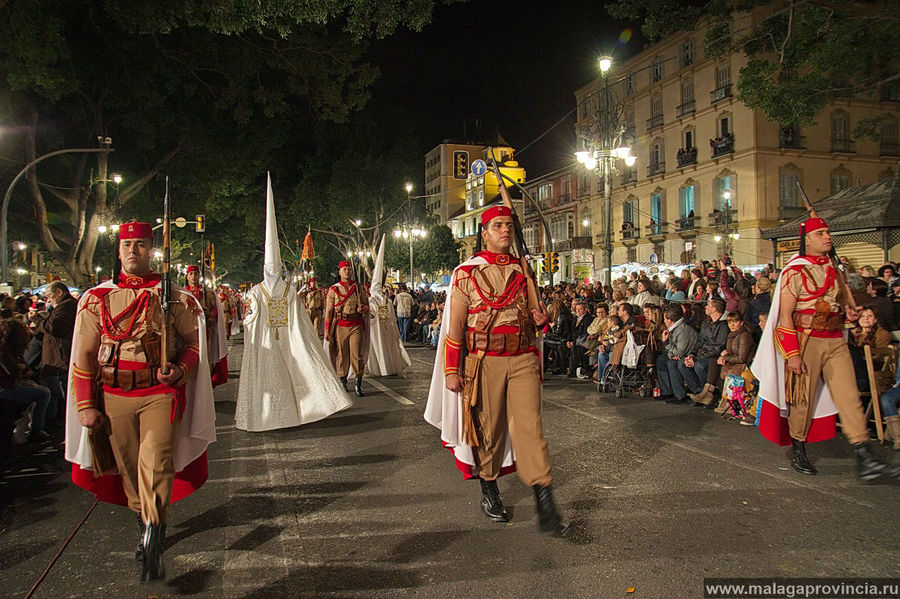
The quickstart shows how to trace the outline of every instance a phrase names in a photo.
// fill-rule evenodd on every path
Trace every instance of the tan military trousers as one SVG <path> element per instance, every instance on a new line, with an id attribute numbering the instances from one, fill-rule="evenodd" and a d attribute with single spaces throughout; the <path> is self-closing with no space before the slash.
<path id="1" fill-rule="evenodd" d="M 173 453 L 177 438 L 179 421 L 170 422 L 172 394 L 158 394 L 141 397 L 127 397 L 105 392 L 105 409 L 111 425 L 111 443 L 131 511 L 141 514 L 142 521 L 157 524 L 166 524 L 175 473 L 173 459 Z"/>
<path id="2" fill-rule="evenodd" d="M 497 356 L 484 356 L 481 367 L 479 404 L 474 408 L 479 425 L 478 437 L 480 445 L 475 449 L 481 477 L 486 480 L 495 480 L 500 474 L 507 434 L 509 434 L 515 456 L 518 476 L 526 484 L 547 486 L 551 483 L 548 447 L 542 431 L 540 362 L 538 356 L 532 352 L 509 357 Z"/>
<path id="3" fill-rule="evenodd" d="M 320 339 L 324 338 L 323 321 L 323 314 L 322 310 L 316 310 L 307 313 L 314 328 Z"/>
<path id="4" fill-rule="evenodd" d="M 847 344 L 843 337 L 833 338 L 816 338 L 810 337 L 801 356 L 808 372 L 809 397 L 814 397 L 819 384 L 824 379 L 839 414 L 843 433 L 850 443 L 864 442 L 869 440 L 865 417 L 859 397 L 852 361 Z M 811 401 L 801 406 L 790 406 L 788 418 L 791 437 L 800 441 L 805 441 L 811 425 L 815 402 Z"/>
<path id="5" fill-rule="evenodd" d="M 364 370 L 364 364 L 362 363 L 363 341 L 363 327 L 359 325 L 350 327 L 336 326 L 335 341 L 337 345 L 337 355 L 336 366 L 338 377 L 347 377 L 351 363 L 356 377 L 362 377 Z"/>

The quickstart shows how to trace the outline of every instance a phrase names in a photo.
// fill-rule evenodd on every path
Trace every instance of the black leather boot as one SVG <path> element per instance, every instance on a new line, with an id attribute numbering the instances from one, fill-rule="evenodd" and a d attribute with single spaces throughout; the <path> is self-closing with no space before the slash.
<path id="1" fill-rule="evenodd" d="M 805 449 L 806 442 L 792 439 L 792 449 L 791 466 L 799 473 L 810 475 L 815 475 L 817 472 L 816 468 L 812 465 L 807 456 Z"/>
<path id="2" fill-rule="evenodd" d="M 362 378 L 361 376 L 356 378 L 355 391 L 356 396 L 359 397 L 363 397 L 364 395 L 362 388 Z"/>
<path id="3" fill-rule="evenodd" d="M 162 555 L 164 547 L 165 531 L 165 524 L 150 524 L 146 524 L 145 533 L 143 539 L 143 558 L 141 576 L 141 582 L 147 582 L 153 580 L 164 579 L 165 573 L 162 559 Z"/>
<path id="4" fill-rule="evenodd" d="M 140 530 L 140 533 L 138 541 L 134 551 L 134 557 L 136 561 L 142 561 L 144 553 L 143 543 L 143 539 L 145 531 L 145 525 L 142 519 L 142 515 L 138 512 L 136 515 Z"/>
<path id="5" fill-rule="evenodd" d="M 874 480 L 882 476 L 888 476 L 896 478 L 900 475 L 900 470 L 897 466 L 892 466 L 881 461 L 876 455 L 871 452 L 868 442 L 850 444 L 857 456 L 858 464 L 858 477 L 864 481 L 869 481 Z"/>
<path id="6" fill-rule="evenodd" d="M 346 376 L 342 376 L 341 378 L 340 376 L 340 381 L 345 391 L 349 391 L 347 385 L 348 380 Z"/>
<path id="7" fill-rule="evenodd" d="M 533 485 L 535 495 L 537 508 L 539 519 L 539 527 L 542 532 L 549 532 L 561 537 L 566 536 L 570 530 L 570 525 L 563 522 L 554 502 L 550 486 Z"/>
<path id="8" fill-rule="evenodd" d="M 489 481 L 480 478 L 482 494 L 481 506 L 484 513 L 489 519 L 495 522 L 509 522 L 509 517 L 503 505 L 499 495 L 499 490 L 495 480 Z"/>

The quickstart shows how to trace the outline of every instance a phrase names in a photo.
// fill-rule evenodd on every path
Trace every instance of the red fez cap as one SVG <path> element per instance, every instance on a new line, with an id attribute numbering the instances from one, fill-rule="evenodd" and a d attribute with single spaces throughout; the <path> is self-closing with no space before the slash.
<path id="1" fill-rule="evenodd" d="M 500 216 L 513 216 L 511 211 L 506 205 L 498 205 L 487 209 L 481 215 L 481 224 L 483 228 L 494 218 Z"/>
<path id="2" fill-rule="evenodd" d="M 196 265 L 189 265 L 186 270 L 186 274 L 188 274 L 192 272 L 199 272 L 199 267 Z"/>
<path id="3" fill-rule="evenodd" d="M 153 234 L 151 224 L 136 221 L 132 221 L 119 226 L 119 240 L 127 239 L 142 238 L 153 239 Z"/>
<path id="4" fill-rule="evenodd" d="M 826 228 L 829 228 L 825 220 L 819 217 L 815 216 L 808 219 L 803 223 L 803 227 L 801 230 L 805 233 L 809 233 L 815 230 Z"/>
<path id="5" fill-rule="evenodd" d="M 338 267 L 341 268 L 347 267 L 352 268 L 352 266 L 350 262 L 345 260 L 344 261 L 340 261 Z"/>

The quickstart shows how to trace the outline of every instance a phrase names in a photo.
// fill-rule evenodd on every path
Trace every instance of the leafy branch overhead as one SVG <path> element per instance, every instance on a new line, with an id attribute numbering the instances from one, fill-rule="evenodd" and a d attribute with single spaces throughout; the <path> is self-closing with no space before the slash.
<path id="1" fill-rule="evenodd" d="M 734 51 L 744 53 L 748 59 L 736 82 L 740 100 L 750 108 L 761 111 L 772 121 L 786 125 L 812 126 L 828 102 L 838 99 L 867 95 L 875 100 L 900 97 L 900 15 L 896 2 L 889 0 L 867 2 L 843 0 L 817 1 L 794 0 L 786 2 L 742 0 L 715 0 L 685 4 L 672 0 L 618 0 L 607 6 L 610 16 L 643 21 L 642 32 L 653 42 L 679 31 L 698 30 L 704 33 L 704 49 L 707 56 L 720 56 Z M 857 126 L 856 135 L 876 137 L 877 126 L 865 119 Z"/>

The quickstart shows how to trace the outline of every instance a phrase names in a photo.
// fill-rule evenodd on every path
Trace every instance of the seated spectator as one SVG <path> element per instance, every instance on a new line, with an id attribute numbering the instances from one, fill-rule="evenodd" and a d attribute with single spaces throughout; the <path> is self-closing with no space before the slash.
<path id="1" fill-rule="evenodd" d="M 614 341 L 611 351 L 606 352 L 605 356 L 601 358 L 601 354 L 598 352 L 598 365 L 597 369 L 599 378 L 608 363 L 614 366 L 621 365 L 625 345 L 627 341 L 627 332 L 637 327 L 638 323 L 635 315 L 637 311 L 633 305 L 626 303 L 619 306 L 617 315 L 621 323 L 619 330 L 614 334 Z"/>
<path id="2" fill-rule="evenodd" d="M 42 336 L 42 352 L 40 378 L 40 383 L 51 390 L 51 402 L 48 412 L 48 421 L 57 421 L 53 424 L 63 425 L 65 417 L 66 392 L 64 388 L 67 375 L 77 307 L 77 303 L 66 285 L 60 281 L 53 281 L 47 286 L 46 293 L 53 310 L 43 319 L 35 319 L 32 326 L 34 334 Z"/>
<path id="3" fill-rule="evenodd" d="M 880 279 L 875 278 L 869 281 L 867 288 L 868 293 L 871 297 L 866 304 L 871 306 L 877 316 L 879 325 L 884 329 L 892 333 L 894 331 L 898 329 L 897 325 L 894 320 L 893 311 L 893 305 L 891 301 L 887 296 L 887 283 Z"/>
<path id="4" fill-rule="evenodd" d="M 684 359 L 684 366 L 693 370 L 696 377 L 685 376 L 685 381 L 693 393 L 689 395 L 696 405 L 710 405 L 719 390 L 718 383 L 720 379 L 719 374 L 718 358 L 725 347 L 729 332 L 727 321 L 725 317 L 725 302 L 719 298 L 712 298 L 707 301 L 705 308 L 706 319 L 702 322 L 696 347 Z M 692 385 L 695 379 L 697 382 L 696 386 Z"/>
<path id="5" fill-rule="evenodd" d="M 898 361 L 894 385 L 881 396 L 880 401 L 882 411 L 887 427 L 885 438 L 887 440 L 893 440 L 893 448 L 900 451 L 900 412 L 897 411 L 900 406 L 900 357 Z"/>
<path id="6" fill-rule="evenodd" d="M 665 296 L 666 301 L 671 302 L 681 302 L 685 300 L 685 293 L 681 290 L 682 282 L 680 279 L 674 278 L 669 279 L 666 286 L 667 290 Z"/>
<path id="7" fill-rule="evenodd" d="M 616 315 L 612 315 L 607 318 L 608 329 L 605 332 L 600 340 L 600 344 L 597 349 L 596 359 L 597 365 L 596 370 L 595 381 L 600 382 L 602 375 L 610 361 L 614 346 L 618 339 L 618 335 L 622 330 L 622 320 Z"/>
<path id="8" fill-rule="evenodd" d="M 596 350 L 599 346 L 600 339 L 606 331 L 609 326 L 607 320 L 609 316 L 608 307 L 605 303 L 599 303 L 595 309 L 595 317 L 587 329 L 588 335 L 588 340 L 596 344 L 588 350 L 588 356 L 589 366 L 593 366 L 596 361 Z"/>
<path id="9" fill-rule="evenodd" d="M 559 299 L 555 299 L 548 305 L 549 323 L 550 329 L 544 338 L 545 352 L 545 369 L 552 363 L 553 367 L 552 374 L 561 374 L 563 365 L 568 365 L 568 350 L 566 342 L 571 338 L 572 320 L 572 315 L 566 303 Z"/>
<path id="10" fill-rule="evenodd" d="M 657 360 L 657 356 L 664 350 L 664 342 L 662 338 L 662 332 L 666 329 L 663 319 L 663 309 L 659 306 L 645 306 L 644 310 L 645 326 L 648 333 L 647 343 L 645 349 L 645 363 L 649 366 L 654 366 Z"/>
<path id="11" fill-rule="evenodd" d="M 664 399 L 668 403 L 683 403 L 687 401 L 684 376 L 697 378 L 693 370 L 684 366 L 684 358 L 688 356 L 696 344 L 697 338 L 697 332 L 685 323 L 680 305 L 669 305 L 664 312 L 664 321 L 666 328 L 662 333 L 662 339 L 666 344 L 664 356 L 661 354 L 657 360 L 656 371 L 661 392 L 660 399 Z M 698 385 L 695 379 L 694 386 Z"/>
<path id="12" fill-rule="evenodd" d="M 585 345 L 588 335 L 587 330 L 594 318 L 588 311 L 588 307 L 583 300 L 575 299 L 575 317 L 570 335 L 566 345 L 569 351 L 569 366 L 568 377 L 588 378 L 587 371 L 587 362 Z"/>
<path id="13" fill-rule="evenodd" d="M 851 292 L 851 294 L 857 306 L 862 306 L 868 304 L 871 298 L 866 289 L 867 285 L 865 280 L 860 273 L 849 273 L 847 276 L 847 284 Z"/>
<path id="14" fill-rule="evenodd" d="M 725 346 L 716 362 L 719 369 L 718 381 L 722 381 L 729 375 L 742 376 L 752 356 L 755 343 L 749 329 L 738 312 L 727 312 L 726 319 L 729 332 Z M 728 409 L 727 401 L 723 398 L 715 409 L 716 413 L 723 413 Z M 749 388 L 749 381 L 745 381 L 745 388 Z"/>
<path id="15" fill-rule="evenodd" d="M 29 341 L 30 335 L 24 325 L 13 317 L 2 321 L 2 335 L 0 335 L 0 401 L 17 404 L 23 408 L 35 403 L 31 424 L 30 441 L 42 441 L 50 438 L 49 434 L 44 430 L 47 410 L 51 398 L 50 390 L 29 380 L 35 374 L 25 367 L 23 356 Z"/>
<path id="16" fill-rule="evenodd" d="M 878 317 L 872 305 L 867 305 L 862 308 L 856 327 L 850 331 L 848 342 L 856 376 L 858 389 L 865 392 L 870 391 L 870 387 L 867 368 L 864 355 L 864 346 L 870 346 L 873 359 L 883 358 L 889 351 L 891 342 L 891 334 L 879 325 Z"/>
<path id="17" fill-rule="evenodd" d="M 706 283 L 704 280 L 700 279 L 693 284 L 693 293 L 688 296 L 691 301 L 696 302 L 705 301 L 706 293 Z"/>
<path id="18" fill-rule="evenodd" d="M 646 278 L 642 278 L 638 280 L 637 287 L 637 292 L 633 297 L 629 299 L 629 303 L 642 309 L 643 305 L 646 303 L 660 304 L 660 299 L 653 290 L 652 284 L 650 280 Z"/>

